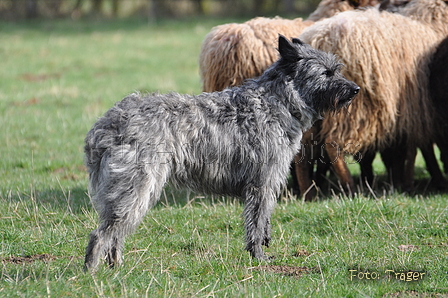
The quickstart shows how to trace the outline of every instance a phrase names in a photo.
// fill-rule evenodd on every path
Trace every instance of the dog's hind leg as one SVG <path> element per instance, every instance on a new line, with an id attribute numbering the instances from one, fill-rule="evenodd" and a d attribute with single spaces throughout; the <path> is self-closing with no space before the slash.
<path id="1" fill-rule="evenodd" d="M 275 205 L 275 196 L 269 191 L 254 187 L 246 192 L 244 214 L 246 234 L 246 250 L 250 252 L 251 256 L 260 260 L 265 260 L 269 259 L 265 255 L 262 249 L 262 245 L 268 246 L 270 239 L 270 218 Z"/>
<path id="2" fill-rule="evenodd" d="M 134 162 L 129 163 L 121 163 L 110 166 L 111 170 L 107 171 L 106 177 L 102 177 L 98 191 L 95 195 L 95 201 L 99 214 L 100 226 L 90 234 L 90 240 L 86 250 L 85 263 L 86 270 L 95 270 L 101 259 L 105 258 L 111 268 L 121 263 L 121 253 L 125 237 L 134 231 L 143 218 L 149 208 L 156 203 L 159 198 L 163 186 L 166 179 L 166 175 L 160 176 L 161 172 L 167 173 L 159 168 L 157 175 L 155 173 L 148 173 L 144 166 L 139 166 Z"/>

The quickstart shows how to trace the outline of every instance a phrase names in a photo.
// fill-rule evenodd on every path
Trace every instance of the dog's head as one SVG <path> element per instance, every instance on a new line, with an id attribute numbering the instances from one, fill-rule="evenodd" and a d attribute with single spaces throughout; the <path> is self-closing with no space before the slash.
<path id="1" fill-rule="evenodd" d="M 289 103 L 292 109 L 299 111 L 303 108 L 303 104 L 311 108 L 320 115 L 327 111 L 336 110 L 349 105 L 360 89 L 354 82 L 348 80 L 341 74 L 340 70 L 343 65 L 339 63 L 335 55 L 317 50 L 297 39 L 293 38 L 291 41 L 280 34 L 278 48 L 281 57 L 279 61 L 279 69 L 285 77 L 286 83 L 295 90 L 296 98 L 290 98 Z"/>

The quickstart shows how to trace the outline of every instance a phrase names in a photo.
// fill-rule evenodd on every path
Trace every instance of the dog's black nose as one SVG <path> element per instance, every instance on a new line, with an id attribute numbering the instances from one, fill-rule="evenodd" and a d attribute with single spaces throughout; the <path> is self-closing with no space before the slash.
<path id="1" fill-rule="evenodd" d="M 357 87 L 353 89 L 353 94 L 355 95 L 359 93 L 360 89 L 360 88 L 358 85 Z"/>

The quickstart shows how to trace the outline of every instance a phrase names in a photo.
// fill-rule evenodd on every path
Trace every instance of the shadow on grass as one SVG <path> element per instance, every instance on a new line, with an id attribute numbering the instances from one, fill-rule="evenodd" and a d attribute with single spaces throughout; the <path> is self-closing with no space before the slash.
<path id="1" fill-rule="evenodd" d="M 353 175 L 354 180 L 357 193 L 367 197 L 377 198 L 385 196 L 394 196 L 400 194 L 411 197 L 420 196 L 426 197 L 435 195 L 448 194 L 448 184 L 444 189 L 434 183 L 424 167 L 415 167 L 414 189 L 410 192 L 404 191 L 398 186 L 393 184 L 386 173 L 379 173 L 375 174 L 373 182 L 371 185 L 367 185 L 365 181 L 363 182 L 361 177 L 358 175 Z M 317 200 L 320 201 L 330 200 L 333 198 L 341 196 L 350 196 L 350 193 L 339 182 L 337 177 L 334 172 L 330 172 L 319 186 L 319 192 Z M 288 181 L 288 188 L 293 190 L 294 186 L 290 177 Z M 300 199 L 296 189 L 292 192 Z"/>
<path id="2" fill-rule="evenodd" d="M 10 191 L 0 198 L 4 201 L 8 201 L 12 203 L 33 204 L 41 205 L 56 211 L 64 211 L 68 210 L 72 213 L 78 214 L 83 212 L 83 210 L 92 208 L 86 189 L 79 187 L 75 187 L 68 190 L 54 189 L 49 189 L 26 191 Z"/>
<path id="3" fill-rule="evenodd" d="M 44 206 L 56 212 L 61 211 L 71 211 L 69 213 L 80 214 L 86 210 L 90 210 L 94 209 L 89 196 L 87 189 L 82 187 L 72 187 L 67 189 L 37 189 L 30 191 L 10 191 L 0 197 L 1 200 L 10 202 L 11 204 L 18 203 L 33 205 L 34 204 Z M 213 195 L 205 195 L 184 189 L 177 189 L 168 184 L 164 189 L 160 197 L 158 202 L 154 208 L 163 208 L 166 206 L 174 206 L 182 208 L 187 205 L 198 204 L 214 205 L 215 204 L 228 204 L 240 200 L 232 197 Z"/>
<path id="4" fill-rule="evenodd" d="M 11 191 L 1 197 L 1 199 L 16 202 L 35 204 L 46 206 L 56 211 L 69 211 L 76 214 L 82 213 L 86 210 L 92 210 L 93 206 L 91 202 L 86 188 L 82 187 L 65 187 L 67 188 L 49 189 L 37 189 L 29 191 Z M 359 177 L 354 177 L 357 182 L 359 193 L 367 197 L 377 198 L 385 196 L 400 194 L 404 194 L 411 197 L 416 196 L 429 196 L 441 194 L 446 194 L 447 190 L 441 190 L 437 188 L 431 183 L 431 179 L 420 173 L 414 184 L 416 189 L 411 193 L 404 193 L 399 189 L 394 188 L 392 184 L 388 182 L 386 175 L 380 175 L 376 176 L 373 185 L 369 186 L 359 183 Z M 206 195 L 184 189 L 177 189 L 168 184 L 164 189 L 155 208 L 163 208 L 166 206 L 171 206 L 182 207 L 193 204 L 198 205 L 232 204 L 235 202 L 244 202 L 240 199 L 226 196 L 214 195 Z M 337 179 L 334 175 L 330 175 L 321 187 L 317 201 L 323 201 L 330 200 L 340 196 L 350 196 L 347 192 L 343 190 Z M 286 188 L 278 199 L 279 202 L 301 201 L 301 197 L 294 193 L 291 178 L 289 178 Z M 417 169 L 417 173 L 422 169 Z"/>

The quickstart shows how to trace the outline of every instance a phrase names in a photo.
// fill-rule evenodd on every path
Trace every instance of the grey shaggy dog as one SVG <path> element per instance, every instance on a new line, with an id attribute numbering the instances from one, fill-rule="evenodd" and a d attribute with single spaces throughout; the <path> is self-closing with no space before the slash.
<path id="1" fill-rule="evenodd" d="M 279 59 L 258 78 L 249 80 L 241 86 L 226 89 L 221 92 L 205 93 L 196 96 L 182 95 L 176 93 L 143 95 L 131 94 L 119 102 L 97 121 L 85 139 L 85 150 L 90 182 L 89 189 L 92 199 L 99 214 L 100 226 L 90 234 L 90 241 L 86 249 L 85 264 L 87 269 L 94 270 L 104 257 L 110 266 L 120 264 L 124 237 L 134 231 L 149 208 L 157 202 L 164 186 L 168 182 L 204 193 L 233 196 L 244 199 L 244 221 L 246 233 L 246 248 L 254 258 L 267 260 L 261 245 L 268 246 L 270 239 L 270 217 L 279 194 L 288 174 L 290 162 L 299 149 L 302 135 L 326 111 L 339 109 L 348 105 L 360 89 L 356 84 L 344 78 L 340 72 L 341 65 L 334 55 L 316 50 L 297 39 L 291 41 L 279 35 Z"/>

